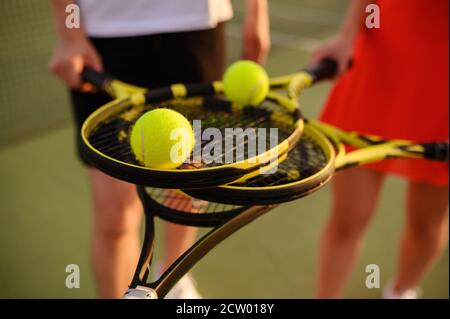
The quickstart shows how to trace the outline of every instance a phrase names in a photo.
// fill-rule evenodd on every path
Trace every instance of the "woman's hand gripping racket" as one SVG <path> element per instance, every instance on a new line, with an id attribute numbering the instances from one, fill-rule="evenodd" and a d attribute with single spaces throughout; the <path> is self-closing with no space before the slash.
<path id="1" fill-rule="evenodd" d="M 150 90 L 125 83 L 85 67 L 82 74 L 83 80 L 106 92 L 115 99 L 97 110 L 88 117 L 82 128 L 83 150 L 87 158 L 95 167 L 112 176 L 136 184 L 163 188 L 186 189 L 216 186 L 230 183 L 248 174 L 274 163 L 296 145 L 303 131 L 304 123 L 298 100 L 302 90 L 323 79 L 334 76 L 336 68 L 335 62 L 326 61 L 289 76 L 273 78 L 270 82 L 270 89 L 264 101 L 256 106 L 240 106 L 224 98 L 222 81 L 205 84 L 177 84 L 167 87 Z M 222 137 L 218 144 L 227 145 L 226 129 L 240 129 L 246 133 L 249 128 L 256 132 L 262 129 L 270 132 L 262 136 L 255 134 L 256 138 L 247 135 L 236 141 L 231 148 L 224 147 L 220 150 L 215 149 L 213 158 L 205 161 L 204 154 L 212 147 L 208 135 L 204 142 L 201 138 L 188 162 L 175 169 L 160 169 L 147 167 L 137 160 L 130 147 L 129 137 L 131 129 L 139 117 L 148 111 L 157 108 L 168 108 L 178 111 L 190 121 L 199 120 L 201 124 L 201 132 L 198 136 L 202 137 L 208 128 L 218 129 Z M 258 145 L 257 150 L 251 150 L 251 145 Z M 195 165 L 186 165 L 194 161 Z"/>

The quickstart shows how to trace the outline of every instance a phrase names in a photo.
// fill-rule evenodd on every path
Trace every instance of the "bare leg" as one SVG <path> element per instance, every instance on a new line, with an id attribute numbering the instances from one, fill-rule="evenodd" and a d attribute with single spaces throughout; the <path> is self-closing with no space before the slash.
<path id="1" fill-rule="evenodd" d="M 88 174 L 92 186 L 94 206 L 94 215 L 91 256 L 100 296 L 104 298 L 117 298 L 122 297 L 131 281 L 139 256 L 140 249 L 139 234 L 139 227 L 142 214 L 142 207 L 134 185 L 118 180 L 106 175 L 95 169 L 89 169 Z"/>
<path id="2" fill-rule="evenodd" d="M 163 270 L 167 269 L 171 264 L 189 248 L 190 248 L 196 237 L 197 233 L 197 228 L 185 226 L 167 222 L 165 224 L 164 258 L 164 262 L 162 266 Z"/>
<path id="3" fill-rule="evenodd" d="M 333 206 L 331 215 L 326 225 L 321 239 L 319 261 L 319 269 L 316 296 L 319 298 L 339 298 L 350 273 L 361 244 L 363 234 L 375 210 L 383 179 L 383 175 L 379 173 L 361 168 L 355 168 L 348 171 L 339 173 L 334 177 L 333 186 Z"/>
<path id="4" fill-rule="evenodd" d="M 165 222 L 165 230 L 164 251 L 163 260 L 156 266 L 154 276 L 159 277 L 179 257 L 188 249 L 190 248 L 195 239 L 197 232 L 196 227 L 189 227 L 168 222 Z M 202 208 L 202 201 L 195 200 L 179 192 L 172 190 L 166 190 L 164 205 L 176 210 L 194 213 L 200 212 Z M 190 275 L 186 274 L 171 290 L 165 297 L 167 299 L 201 299 L 202 297 L 198 292 L 194 281 Z"/>
<path id="5" fill-rule="evenodd" d="M 448 237 L 448 187 L 438 187 L 421 183 L 411 183 L 409 188 L 408 201 L 407 221 L 401 244 L 398 274 L 393 286 L 394 292 L 400 294 L 405 291 L 416 286 L 425 273 L 440 254 L 446 245 Z"/>
<path id="6" fill-rule="evenodd" d="M 190 248 L 196 237 L 197 233 L 197 229 L 194 227 L 190 227 L 167 222 L 165 222 L 164 259 L 160 271 L 164 271 L 166 269 L 180 256 L 188 249 Z M 184 211 L 189 211 L 193 213 L 197 212 L 196 208 L 193 207 L 191 198 L 172 190 L 168 190 L 166 194 L 167 198 L 164 204 L 172 209 Z"/>

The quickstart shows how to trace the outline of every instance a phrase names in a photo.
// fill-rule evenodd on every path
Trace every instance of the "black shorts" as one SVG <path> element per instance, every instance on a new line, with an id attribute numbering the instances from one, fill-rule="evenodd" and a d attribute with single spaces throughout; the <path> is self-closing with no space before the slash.
<path id="1" fill-rule="evenodd" d="M 220 79 L 224 70 L 225 60 L 224 25 L 220 23 L 216 28 L 204 30 L 143 36 L 112 38 L 89 38 L 102 58 L 105 71 L 123 81 L 136 85 L 151 88 L 165 86 L 175 83 L 189 83 L 208 82 Z M 79 157 L 85 165 L 90 165 L 80 150 L 81 142 L 80 129 L 85 119 L 100 106 L 112 99 L 105 94 L 99 93 L 93 94 L 72 90 L 70 94 L 74 119 L 76 124 L 76 140 Z"/>

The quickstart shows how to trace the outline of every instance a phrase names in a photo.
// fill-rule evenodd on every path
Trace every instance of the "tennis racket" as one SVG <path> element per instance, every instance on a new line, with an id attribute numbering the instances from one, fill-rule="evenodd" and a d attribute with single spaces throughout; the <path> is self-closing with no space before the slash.
<path id="1" fill-rule="evenodd" d="M 388 140 L 375 136 L 345 131 L 328 124 L 313 120 L 306 120 L 305 129 L 299 142 L 289 154 L 284 154 L 288 157 L 277 168 L 276 173 L 266 175 L 248 174 L 233 184 L 204 189 L 184 190 L 187 194 L 196 198 L 228 204 L 245 205 L 266 205 L 287 202 L 306 196 L 320 189 L 331 179 L 335 172 L 357 166 L 395 158 L 403 158 L 424 159 L 448 162 L 449 158 L 449 147 L 448 142 L 424 143 L 416 143 L 405 140 Z M 351 147 L 353 151 L 347 151 L 347 146 Z"/>
<path id="2" fill-rule="evenodd" d="M 249 207 L 207 202 L 192 198 L 176 190 L 162 189 L 138 186 L 138 192 L 144 207 L 145 217 L 145 233 L 141 253 L 136 270 L 129 288 L 124 297 L 128 299 L 151 299 L 164 298 L 173 286 L 203 257 L 219 243 L 232 234 L 258 217 L 271 210 L 275 206 L 259 206 Z M 154 282 L 148 282 L 154 248 L 154 221 L 157 216 L 168 221 L 183 225 L 213 228 L 201 238 L 179 258 Z"/>
<path id="3" fill-rule="evenodd" d="M 177 84 L 167 87 L 150 90 L 128 84 L 88 68 L 83 69 L 82 76 L 84 81 L 109 94 L 114 99 L 91 114 L 85 121 L 81 131 L 83 152 L 92 165 L 112 176 L 135 184 L 165 188 L 195 188 L 215 186 L 230 183 L 243 176 L 275 162 L 295 146 L 303 131 L 304 123 L 298 99 L 303 89 L 319 81 L 334 76 L 337 65 L 332 61 L 326 60 L 297 73 L 271 79 L 269 92 L 265 100 L 257 107 L 247 106 L 243 107 L 232 103 L 224 98 L 222 82 L 216 82 L 205 84 Z M 183 114 L 189 121 L 201 120 L 201 136 L 207 128 L 220 129 L 223 139 L 218 142 L 227 145 L 225 128 L 255 129 L 269 129 L 269 133 L 262 137 L 239 139 L 232 149 L 223 147 L 222 152 L 214 155 L 214 161 L 203 161 L 198 165 L 182 165 L 175 169 L 158 169 L 146 167 L 136 159 L 130 148 L 129 139 L 130 130 L 138 118 L 146 112 L 156 108 L 171 108 Z M 249 152 L 248 144 L 265 145 L 263 151 Z M 201 155 L 208 145 L 209 140 L 200 142 Z M 188 161 L 199 161 L 193 154 Z M 238 151 L 243 150 L 244 154 L 238 155 Z"/>

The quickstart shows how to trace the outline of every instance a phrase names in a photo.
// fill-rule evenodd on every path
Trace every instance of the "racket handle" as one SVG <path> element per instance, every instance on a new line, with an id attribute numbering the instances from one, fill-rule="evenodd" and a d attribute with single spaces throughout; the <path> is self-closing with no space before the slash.
<path id="1" fill-rule="evenodd" d="M 423 144 L 424 149 L 425 149 L 424 153 L 424 157 L 428 159 L 448 162 L 449 160 L 449 143 L 447 142 L 442 142 L 438 143 L 433 143 Z"/>
<path id="2" fill-rule="evenodd" d="M 338 67 L 337 63 L 335 60 L 329 59 L 327 58 L 318 63 L 307 68 L 306 71 L 307 72 L 313 77 L 315 83 L 326 79 L 330 79 L 334 77 L 337 73 Z"/>
<path id="3" fill-rule="evenodd" d="M 87 66 L 86 65 L 82 71 L 81 76 L 81 77 L 83 81 L 93 85 L 98 88 L 103 89 L 105 89 L 106 85 L 112 78 L 109 76 L 103 73 L 101 73 Z"/>

